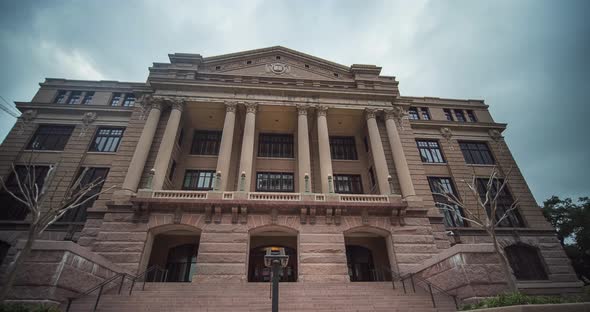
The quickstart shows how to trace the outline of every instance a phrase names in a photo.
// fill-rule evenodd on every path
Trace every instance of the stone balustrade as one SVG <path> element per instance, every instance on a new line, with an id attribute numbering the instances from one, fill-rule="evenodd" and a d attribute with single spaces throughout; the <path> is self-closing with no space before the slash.
<path id="1" fill-rule="evenodd" d="M 256 200 L 279 201 L 300 201 L 301 199 L 301 194 L 297 193 L 283 193 L 261 192 L 250 192 L 248 195 L 248 199 L 251 200 Z"/>
<path id="2" fill-rule="evenodd" d="M 207 199 L 208 195 L 208 192 L 202 191 L 171 191 L 167 190 L 165 191 L 153 191 L 152 196 L 153 198 L 174 199 L 188 199 L 192 200 L 197 199 Z"/>
<path id="3" fill-rule="evenodd" d="M 370 195 L 348 194 L 341 194 L 343 195 L 339 195 L 339 201 L 344 202 L 367 203 L 388 203 L 389 201 L 389 197 L 385 195 Z"/>

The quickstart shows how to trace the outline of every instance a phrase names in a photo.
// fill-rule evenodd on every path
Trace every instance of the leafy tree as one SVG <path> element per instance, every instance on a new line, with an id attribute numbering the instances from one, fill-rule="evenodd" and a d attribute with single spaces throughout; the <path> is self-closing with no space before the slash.
<path id="1" fill-rule="evenodd" d="M 587 283 L 590 279 L 590 197 L 580 197 L 576 203 L 570 198 L 561 199 L 557 196 L 553 196 L 544 202 L 543 207 L 543 213 L 546 219 L 555 227 L 558 237 L 566 252 L 571 259 L 575 270 L 579 277 Z"/>

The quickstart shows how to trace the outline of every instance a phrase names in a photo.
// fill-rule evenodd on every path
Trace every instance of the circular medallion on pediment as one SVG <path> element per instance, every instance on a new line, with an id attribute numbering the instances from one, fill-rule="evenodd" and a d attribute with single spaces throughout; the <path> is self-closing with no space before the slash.
<path id="1" fill-rule="evenodd" d="M 290 70 L 290 66 L 284 63 L 272 63 L 266 65 L 267 72 L 271 72 L 277 74 L 281 74 L 288 73 Z"/>

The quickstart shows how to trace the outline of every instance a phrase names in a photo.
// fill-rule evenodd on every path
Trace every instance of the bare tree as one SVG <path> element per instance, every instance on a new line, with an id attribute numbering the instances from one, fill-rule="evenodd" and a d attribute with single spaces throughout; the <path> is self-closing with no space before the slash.
<path id="1" fill-rule="evenodd" d="M 506 209 L 503 203 L 499 202 L 501 196 L 506 189 L 508 178 L 512 169 L 510 169 L 503 179 L 499 177 L 498 169 L 494 165 L 484 188 L 477 185 L 477 178 L 474 172 L 471 181 L 462 180 L 461 182 L 465 183 L 469 191 L 469 196 L 473 196 L 476 202 L 475 207 L 467 205 L 451 192 L 446 192 L 442 185 L 437 186 L 438 190 L 433 194 L 444 197 L 446 203 L 437 201 L 437 205 L 441 210 L 450 212 L 456 219 L 468 221 L 472 226 L 483 229 L 491 239 L 495 253 L 501 258 L 501 265 L 508 283 L 508 286 L 511 291 L 516 291 L 516 281 L 513 274 L 508 260 L 503 249 L 500 245 L 497 235 L 497 228 L 508 219 L 514 217 L 514 212 L 518 206 L 518 201 L 516 198 Z M 501 209 L 498 208 L 500 203 Z"/>
<path id="2" fill-rule="evenodd" d="M 34 243 L 49 226 L 58 220 L 69 211 L 83 206 L 116 186 L 103 190 L 99 190 L 105 179 L 100 178 L 87 182 L 83 181 L 89 168 L 84 169 L 70 186 L 66 190 L 61 199 L 54 201 L 56 197 L 62 194 L 54 190 L 50 196 L 47 188 L 61 185 L 64 175 L 54 184 L 55 175 L 58 165 L 50 165 L 45 174 L 38 166 L 33 165 L 32 157 L 26 165 L 17 167 L 12 163 L 11 168 L 14 176 L 13 185 L 7 186 L 6 181 L 0 176 L 0 189 L 7 193 L 23 206 L 30 216 L 30 222 L 25 245 L 8 268 L 0 294 L 0 302 L 5 300 L 11 289 L 21 266 L 29 254 Z"/>

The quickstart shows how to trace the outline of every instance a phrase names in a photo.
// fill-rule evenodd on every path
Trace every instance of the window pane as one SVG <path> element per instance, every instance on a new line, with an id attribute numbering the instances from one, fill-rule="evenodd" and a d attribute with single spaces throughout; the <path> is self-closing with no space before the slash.
<path id="1" fill-rule="evenodd" d="M 488 146 L 485 142 L 459 142 L 460 147 L 464 156 L 466 163 L 471 164 L 494 164 L 494 160 Z"/>
<path id="2" fill-rule="evenodd" d="M 222 132 L 220 131 L 206 131 L 198 130 L 194 132 L 193 140 L 191 148 L 191 154 L 200 155 L 218 155 L 219 151 L 220 144 Z"/>
<path id="3" fill-rule="evenodd" d="M 258 150 L 258 156 L 262 157 L 293 158 L 293 134 L 266 134 L 262 133 L 259 135 Z"/>
<path id="4" fill-rule="evenodd" d="M 39 150 L 63 150 L 74 128 L 73 126 L 40 125 L 33 138 L 28 145 L 28 149 Z"/>
<path id="5" fill-rule="evenodd" d="M 345 175 L 339 174 L 334 176 L 334 188 L 336 193 L 347 194 L 363 194 L 363 190 L 361 180 L 361 175 Z"/>
<path id="6" fill-rule="evenodd" d="M 429 186 L 433 194 L 433 198 L 437 207 L 443 216 L 445 225 L 448 227 L 463 227 L 467 226 L 463 219 L 464 214 L 461 208 L 455 204 L 445 196 L 440 194 L 445 194 L 452 198 L 458 196 L 454 188 L 451 178 L 445 177 L 428 177 Z"/>
<path id="7" fill-rule="evenodd" d="M 184 177 L 183 182 L 183 190 L 213 190 L 213 184 L 215 172 L 214 170 L 187 170 Z"/>
<path id="8" fill-rule="evenodd" d="M 422 161 L 426 163 L 444 163 L 445 161 L 442 155 L 439 145 L 438 141 L 424 140 L 417 140 L 416 142 L 419 150 Z"/>
<path id="9" fill-rule="evenodd" d="M 90 147 L 90 151 L 97 152 L 116 152 L 118 146 L 123 134 L 124 130 L 123 128 L 99 128 L 96 133 L 94 140 Z"/>
<path id="10" fill-rule="evenodd" d="M 263 192 L 294 192 L 294 178 L 292 173 L 258 172 L 256 176 L 257 177 L 256 186 L 256 191 Z"/>
<path id="11" fill-rule="evenodd" d="M 357 154 L 355 141 L 354 137 L 330 137 L 330 146 L 332 159 L 347 160 L 357 160 L 358 158 Z"/>

